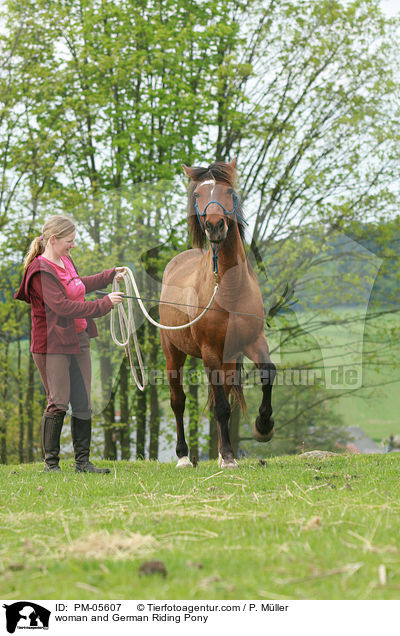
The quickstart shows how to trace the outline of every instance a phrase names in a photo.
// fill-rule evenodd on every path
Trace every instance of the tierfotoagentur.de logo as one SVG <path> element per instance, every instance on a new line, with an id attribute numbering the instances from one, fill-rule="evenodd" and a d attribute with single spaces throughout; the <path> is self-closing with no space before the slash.
<path id="1" fill-rule="evenodd" d="M 4 604 L 6 616 L 6 627 L 8 633 L 13 634 L 18 629 L 48 629 L 50 616 L 51 612 L 45 608 L 37 604 L 30 601 L 20 601 L 9 605 Z"/>

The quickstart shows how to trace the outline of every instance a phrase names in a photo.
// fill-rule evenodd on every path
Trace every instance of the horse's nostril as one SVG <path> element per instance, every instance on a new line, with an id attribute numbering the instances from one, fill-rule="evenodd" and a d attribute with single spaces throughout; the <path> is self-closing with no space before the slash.
<path id="1" fill-rule="evenodd" d="M 212 229 L 212 224 L 208 221 L 206 221 L 205 224 L 206 229 L 209 231 L 213 230 Z"/>
<path id="2" fill-rule="evenodd" d="M 223 219 L 220 219 L 217 224 L 217 229 L 219 230 L 223 230 L 224 228 L 224 223 Z"/>

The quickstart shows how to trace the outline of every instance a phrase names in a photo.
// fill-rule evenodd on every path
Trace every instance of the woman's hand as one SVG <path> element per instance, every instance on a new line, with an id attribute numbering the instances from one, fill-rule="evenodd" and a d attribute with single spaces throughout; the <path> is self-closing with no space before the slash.
<path id="1" fill-rule="evenodd" d="M 116 267 L 115 270 L 115 278 L 116 282 L 120 283 L 123 279 L 123 275 L 126 274 L 126 268 L 124 267 Z"/>
<path id="2" fill-rule="evenodd" d="M 121 292 L 111 292 L 108 296 L 110 299 L 114 307 L 119 304 L 123 302 L 124 298 L 124 294 Z"/>

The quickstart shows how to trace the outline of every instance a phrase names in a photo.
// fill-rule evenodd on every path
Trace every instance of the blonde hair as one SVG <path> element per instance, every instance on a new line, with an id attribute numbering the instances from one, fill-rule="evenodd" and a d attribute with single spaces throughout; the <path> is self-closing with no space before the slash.
<path id="1" fill-rule="evenodd" d="M 36 238 L 32 241 L 24 262 L 24 270 L 26 270 L 30 263 L 38 256 L 44 252 L 47 243 L 50 237 L 54 235 L 57 238 L 62 238 L 69 235 L 76 230 L 76 225 L 70 218 L 60 215 L 53 215 L 44 223 L 42 230 L 42 235 Z"/>

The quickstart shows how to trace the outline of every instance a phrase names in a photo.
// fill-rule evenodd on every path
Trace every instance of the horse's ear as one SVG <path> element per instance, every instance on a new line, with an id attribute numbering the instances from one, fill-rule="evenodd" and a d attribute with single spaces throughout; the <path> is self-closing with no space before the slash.
<path id="1" fill-rule="evenodd" d="M 191 179 L 193 179 L 194 173 L 194 172 L 193 168 L 184 164 L 183 163 L 183 168 L 186 175 Z"/>
<path id="2" fill-rule="evenodd" d="M 234 157 L 232 161 L 228 164 L 232 169 L 236 169 L 237 165 L 237 157 Z"/>

